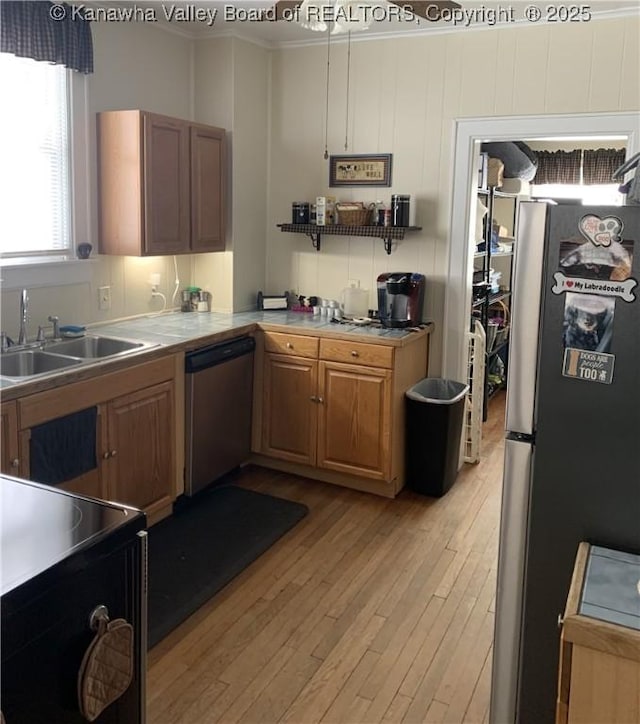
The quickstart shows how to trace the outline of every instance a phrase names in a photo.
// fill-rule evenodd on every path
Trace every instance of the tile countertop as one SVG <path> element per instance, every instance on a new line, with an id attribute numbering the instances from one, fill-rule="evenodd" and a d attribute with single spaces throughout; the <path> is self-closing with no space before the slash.
<path id="1" fill-rule="evenodd" d="M 0 388 L 4 401 L 72 382 L 79 378 L 86 378 L 155 358 L 168 352 L 186 351 L 253 331 L 257 327 L 271 331 L 289 331 L 318 336 L 330 335 L 338 339 L 356 339 L 394 346 L 404 346 L 433 329 L 431 323 L 423 330 L 373 328 L 369 326 L 330 322 L 306 313 L 281 311 L 265 312 L 256 311 L 236 313 L 191 313 L 173 312 L 93 325 L 87 328 L 87 333 L 130 339 L 153 343 L 158 346 L 116 359 L 103 359 L 73 368 L 68 368 L 46 375 L 21 379 L 0 377 Z"/>

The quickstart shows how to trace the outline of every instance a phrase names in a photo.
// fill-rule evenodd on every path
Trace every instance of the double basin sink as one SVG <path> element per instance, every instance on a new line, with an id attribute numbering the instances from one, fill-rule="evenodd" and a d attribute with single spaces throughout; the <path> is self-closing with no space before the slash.
<path id="1" fill-rule="evenodd" d="M 14 351 L 10 349 L 0 355 L 0 376 L 7 378 L 22 379 L 55 372 L 71 367 L 123 356 L 157 346 L 153 343 L 92 335 L 88 335 L 80 338 L 46 342 L 40 347 Z"/>

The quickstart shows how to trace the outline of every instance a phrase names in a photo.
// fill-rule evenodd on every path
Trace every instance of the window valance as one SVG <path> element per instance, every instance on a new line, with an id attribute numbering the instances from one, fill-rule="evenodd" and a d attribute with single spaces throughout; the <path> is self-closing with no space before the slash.
<path id="1" fill-rule="evenodd" d="M 538 167 L 532 183 L 537 184 L 556 184 L 593 185 L 614 183 L 613 177 L 616 169 L 625 161 L 625 149 L 609 149 L 602 148 L 594 150 L 578 149 L 571 151 L 534 151 L 538 161 Z"/>
<path id="2" fill-rule="evenodd" d="M 612 183 L 614 174 L 618 167 L 624 163 L 625 157 L 625 149 L 599 149 L 595 150 L 583 150 L 583 183 L 587 185 Z"/>
<path id="3" fill-rule="evenodd" d="M 538 166 L 532 184 L 580 184 L 581 154 L 580 150 L 573 151 L 535 151 L 538 161 Z"/>
<path id="4" fill-rule="evenodd" d="M 87 74 L 93 72 L 93 48 L 90 24 L 85 18 L 82 9 L 73 7 L 65 3 L 55 3 L 44 0 L 1 0 L 0 5 L 0 51 L 41 61 L 64 65 L 68 68 Z"/>

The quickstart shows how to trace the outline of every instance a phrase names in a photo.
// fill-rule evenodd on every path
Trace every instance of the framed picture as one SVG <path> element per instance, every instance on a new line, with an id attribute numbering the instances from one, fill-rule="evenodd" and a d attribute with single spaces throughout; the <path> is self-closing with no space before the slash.
<path id="1" fill-rule="evenodd" d="M 330 174 L 329 187 L 344 186 L 391 186 L 391 172 L 392 154 L 377 154 L 375 155 L 330 155 Z"/>

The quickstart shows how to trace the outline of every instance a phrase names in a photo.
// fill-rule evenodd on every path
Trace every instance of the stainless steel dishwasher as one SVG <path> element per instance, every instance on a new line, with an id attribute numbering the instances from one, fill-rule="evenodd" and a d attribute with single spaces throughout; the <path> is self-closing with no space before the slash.
<path id="1" fill-rule="evenodd" d="M 187 354 L 185 358 L 186 392 L 186 461 L 185 494 L 192 495 L 248 459 L 251 445 L 251 421 L 253 374 L 253 362 L 255 343 L 253 337 L 241 337 L 222 343 L 201 348 Z"/>

